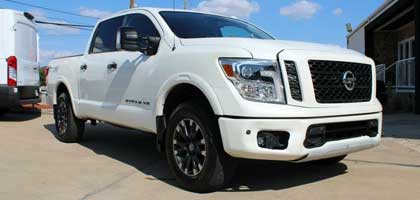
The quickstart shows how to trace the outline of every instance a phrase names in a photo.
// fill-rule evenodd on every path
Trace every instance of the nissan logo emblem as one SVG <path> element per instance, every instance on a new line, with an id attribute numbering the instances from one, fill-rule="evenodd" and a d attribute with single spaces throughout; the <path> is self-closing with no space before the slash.
<path id="1" fill-rule="evenodd" d="M 348 71 L 344 73 L 342 81 L 345 87 L 348 91 L 350 91 L 354 90 L 356 83 L 356 78 L 354 74 L 350 71 Z"/>

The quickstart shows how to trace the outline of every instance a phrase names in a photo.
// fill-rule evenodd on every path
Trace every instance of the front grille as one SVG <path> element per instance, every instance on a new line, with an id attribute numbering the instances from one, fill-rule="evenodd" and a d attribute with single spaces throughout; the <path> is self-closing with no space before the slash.
<path id="1" fill-rule="evenodd" d="M 313 125 L 308 128 L 306 138 L 304 145 L 307 148 L 313 148 L 323 146 L 325 143 L 347 139 L 355 138 L 365 136 L 371 137 L 375 137 L 379 134 L 378 120 L 368 120 L 366 121 L 344 122 L 339 123 L 323 124 Z"/>
<path id="2" fill-rule="evenodd" d="M 366 102 L 371 100 L 372 92 L 372 70 L 371 65 L 365 64 L 345 62 L 331 61 L 311 60 L 308 62 L 310 69 L 315 92 L 315 96 L 318 103 L 347 103 Z M 344 73 L 351 71 L 356 79 L 354 89 L 349 91 L 343 82 Z"/>
<path id="3" fill-rule="evenodd" d="M 291 91 L 291 95 L 293 99 L 298 101 L 302 101 L 302 97 L 300 85 L 299 77 L 297 72 L 296 65 L 293 61 L 285 61 L 285 65 L 287 73 L 290 90 Z"/>

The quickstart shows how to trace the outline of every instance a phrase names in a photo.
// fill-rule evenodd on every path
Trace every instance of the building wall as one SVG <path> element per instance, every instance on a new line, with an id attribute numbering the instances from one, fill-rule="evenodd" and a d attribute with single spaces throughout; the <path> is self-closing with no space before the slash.
<path id="1" fill-rule="evenodd" d="M 365 30 L 364 26 L 360 28 L 354 33 L 350 36 L 348 38 L 348 49 L 351 49 L 359 52 L 363 54 L 365 54 Z"/>
<path id="2" fill-rule="evenodd" d="M 415 102 L 415 112 L 416 114 L 420 114 L 420 70 L 416 70 L 415 75 L 416 79 L 416 83 Z M 419 30 L 420 28 L 420 1 L 416 0 L 418 1 L 415 1 L 415 29 Z M 416 45 L 416 51 L 415 49 L 416 58 L 420 58 L 420 45 Z M 415 32 L 416 38 L 420 38 L 420 31 Z M 420 62 L 416 62 L 416 69 L 420 69 Z"/>
<path id="3" fill-rule="evenodd" d="M 411 22 L 395 30 L 391 31 L 383 31 L 374 33 L 374 59 L 377 64 L 385 64 L 388 66 L 392 64 L 398 60 L 398 47 L 399 42 L 415 36 L 415 23 Z M 385 113 L 406 112 L 413 112 L 415 103 L 414 94 L 410 93 L 395 93 L 395 91 L 389 88 L 387 92 L 388 96 L 388 102 L 383 105 Z M 391 69 L 386 72 L 387 86 L 391 86 L 395 84 L 395 68 L 391 68 Z"/>
<path id="4" fill-rule="evenodd" d="M 397 58 L 398 46 L 398 32 L 394 31 L 382 31 L 380 32 L 376 32 L 373 37 L 374 41 L 374 54 L 373 59 L 375 60 L 376 64 L 385 64 L 388 66 L 395 62 Z"/>
<path id="5" fill-rule="evenodd" d="M 373 59 L 379 64 L 383 64 L 390 65 L 398 60 L 398 45 L 400 41 L 407 39 L 415 35 L 415 25 L 413 21 L 411 23 L 404 25 L 400 28 L 396 30 L 390 31 L 382 31 L 374 33 L 374 55 Z"/>
<path id="6" fill-rule="evenodd" d="M 398 32 L 398 40 L 401 41 L 409 38 L 415 36 L 415 23 L 414 21 L 402 27 Z"/>
<path id="7" fill-rule="evenodd" d="M 398 43 L 403 40 L 407 39 L 415 35 L 415 25 L 414 21 L 410 23 L 403 26 L 399 29 L 390 31 L 381 31 L 375 32 L 373 37 L 374 43 L 374 54 L 373 58 L 377 64 L 383 64 L 390 65 L 398 60 Z M 348 38 L 348 48 L 359 52 L 365 54 L 365 31 L 364 26 L 354 33 Z"/>

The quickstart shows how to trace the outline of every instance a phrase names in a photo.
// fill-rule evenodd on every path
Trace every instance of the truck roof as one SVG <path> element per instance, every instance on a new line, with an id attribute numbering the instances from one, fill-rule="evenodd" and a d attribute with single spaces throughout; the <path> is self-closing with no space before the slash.
<path id="1" fill-rule="evenodd" d="M 167 11 L 184 12 L 191 12 L 202 13 L 204 12 L 189 10 L 179 9 L 165 8 L 149 7 L 139 7 L 137 8 L 127 9 L 117 12 L 118 13 L 122 13 L 134 10 L 146 10 L 151 12 L 155 12 L 156 14 L 156 12 Z"/>
<path id="2" fill-rule="evenodd" d="M 109 18 L 114 16 L 115 15 L 123 14 L 124 13 L 131 12 L 135 10 L 143 10 L 148 11 L 152 13 L 157 14 L 160 12 L 164 11 L 181 12 L 199 13 L 204 14 L 208 14 L 221 16 L 226 17 L 235 18 L 231 16 L 222 15 L 213 13 L 199 11 L 193 10 L 176 9 L 170 8 L 165 8 L 147 7 L 137 7 L 139 8 L 126 9 L 115 13 L 105 18 Z"/>

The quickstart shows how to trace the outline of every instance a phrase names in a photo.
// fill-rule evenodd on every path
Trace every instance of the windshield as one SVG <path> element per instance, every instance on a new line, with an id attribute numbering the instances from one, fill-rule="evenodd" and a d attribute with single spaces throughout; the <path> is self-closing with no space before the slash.
<path id="1" fill-rule="evenodd" d="M 267 39 L 275 39 L 258 28 L 250 24 L 243 21 L 231 18 L 207 14 L 187 12 L 164 11 L 159 13 L 160 14 L 172 30 L 178 37 L 183 38 L 214 38 L 229 37 L 244 38 Z"/>

